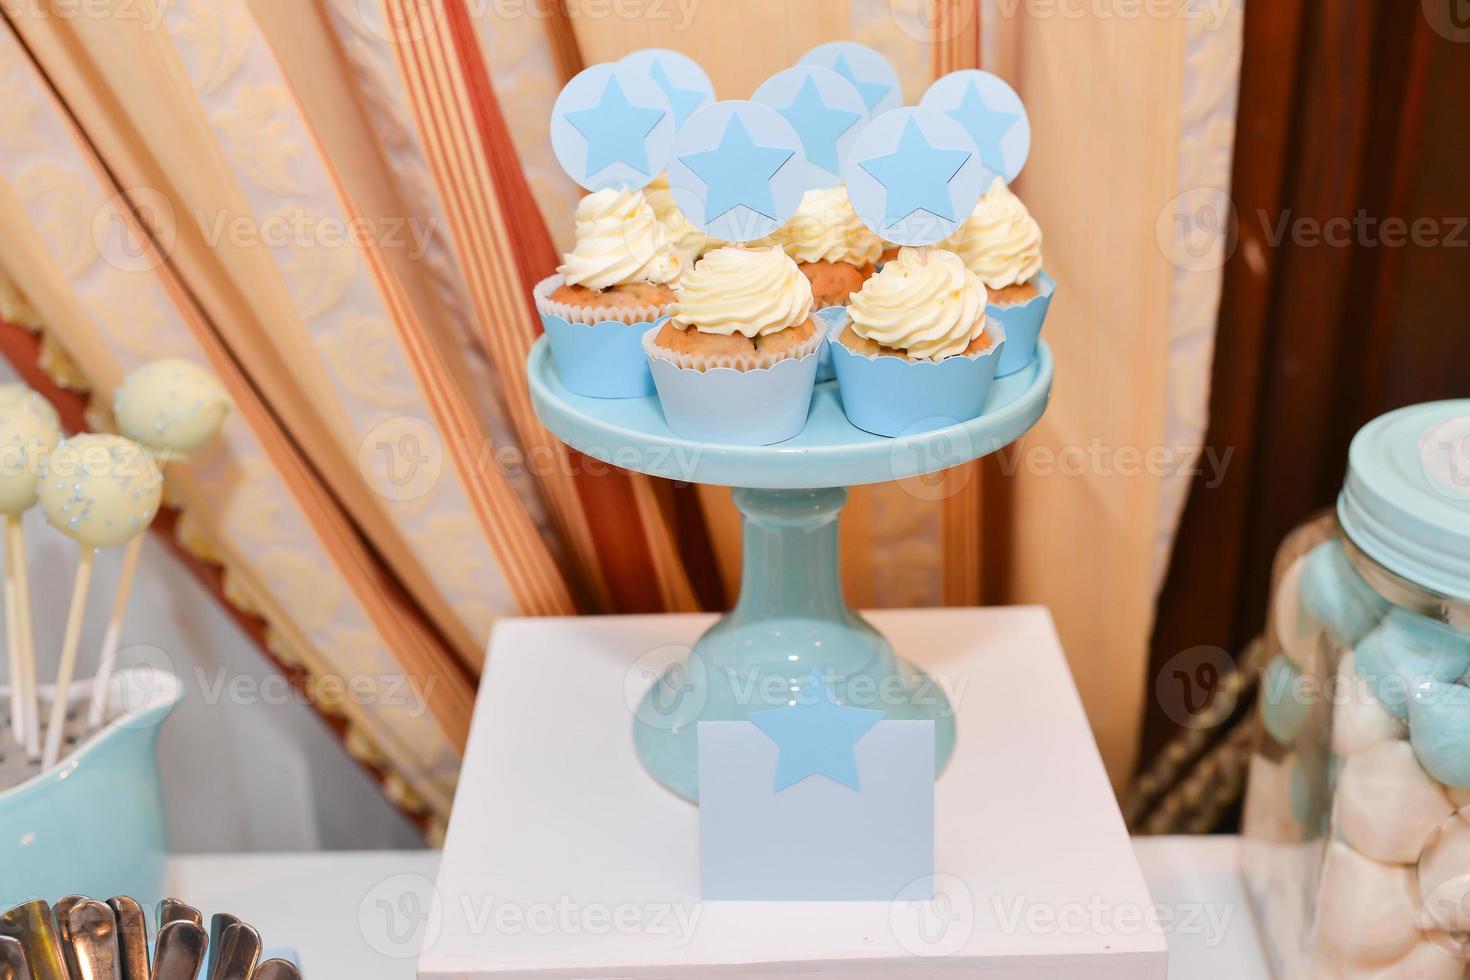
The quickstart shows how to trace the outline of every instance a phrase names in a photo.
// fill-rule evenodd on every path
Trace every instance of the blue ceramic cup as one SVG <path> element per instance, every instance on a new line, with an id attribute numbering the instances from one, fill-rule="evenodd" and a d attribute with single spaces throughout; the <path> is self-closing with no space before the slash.
<path id="1" fill-rule="evenodd" d="M 58 766 L 0 793 L 0 910 L 37 899 L 52 901 L 66 895 L 131 896 L 149 908 L 163 896 L 169 843 L 155 746 L 161 725 L 182 697 L 182 686 L 175 677 L 155 670 L 137 669 L 115 673 L 111 686 L 112 722 L 71 750 Z M 78 715 L 85 715 L 91 692 L 90 680 L 73 684 L 68 696 Z M 41 689 L 42 704 L 49 704 L 49 689 Z"/>

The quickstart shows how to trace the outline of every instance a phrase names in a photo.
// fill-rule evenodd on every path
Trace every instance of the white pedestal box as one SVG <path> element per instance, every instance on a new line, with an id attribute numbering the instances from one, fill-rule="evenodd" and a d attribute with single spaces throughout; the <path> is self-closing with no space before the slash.
<path id="1" fill-rule="evenodd" d="M 936 785 L 935 902 L 700 902 L 697 810 L 646 776 L 634 752 L 631 711 L 660 669 L 682 656 L 714 617 L 687 615 L 501 621 L 494 632 L 437 884 L 438 928 L 431 927 L 418 970 L 424 980 L 524 977 L 985 977 L 989 980 L 1164 980 L 1167 962 L 1164 938 L 1047 611 L 1039 608 L 879 611 L 870 617 L 902 655 L 942 681 L 957 712 L 958 746 Z"/>

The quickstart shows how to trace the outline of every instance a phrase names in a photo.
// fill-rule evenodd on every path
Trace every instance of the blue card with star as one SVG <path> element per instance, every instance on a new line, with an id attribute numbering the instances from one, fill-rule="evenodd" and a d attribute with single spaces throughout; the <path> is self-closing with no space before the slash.
<path id="1" fill-rule="evenodd" d="M 833 188 L 843 183 L 842 171 L 851 147 L 870 118 L 860 93 L 845 79 L 832 70 L 808 65 L 803 65 L 783 71 L 766 80 L 755 92 L 752 100 L 775 108 L 792 126 L 800 137 L 806 159 L 806 189 Z"/>
<path id="2" fill-rule="evenodd" d="M 663 91 L 673 108 L 676 129 L 681 128 L 692 114 L 715 100 L 714 86 L 704 69 L 693 59 L 677 51 L 659 48 L 648 48 L 626 55 L 619 63 L 647 74 Z"/>
<path id="3" fill-rule="evenodd" d="M 700 721 L 698 739 L 702 897 L 706 900 L 761 901 L 901 901 L 930 899 L 934 861 L 934 722 L 889 719 L 881 709 L 840 704 L 816 672 L 789 707 L 752 711 L 747 721 Z"/>
<path id="4" fill-rule="evenodd" d="M 1019 175 L 1029 155 L 1031 136 L 1029 118 L 1020 97 L 1008 83 L 992 73 L 971 69 L 951 73 L 937 80 L 920 100 L 920 107 L 941 111 L 961 124 L 971 136 L 987 169 L 1009 185 Z"/>
<path id="5" fill-rule="evenodd" d="M 801 139 L 795 129 L 775 108 L 752 101 L 719 101 L 695 112 L 676 136 L 668 168 L 670 187 L 676 204 L 690 223 L 718 240 L 742 242 L 763 238 L 784 224 L 796 210 L 805 191 L 804 156 Z"/>
<path id="6" fill-rule="evenodd" d="M 895 109 L 874 120 L 860 133 L 850 153 L 846 173 L 849 196 L 859 218 L 881 238 L 902 245 L 930 245 L 948 238 L 972 213 L 991 176 L 964 125 L 937 110 L 919 108 Z"/>
<path id="7" fill-rule="evenodd" d="M 822 44 L 812 49 L 799 59 L 799 65 L 811 65 L 832 70 L 853 85 L 861 96 L 870 116 L 874 118 L 903 105 L 903 92 L 897 71 L 879 52 L 863 44 L 849 41 L 838 41 Z"/>
<path id="8" fill-rule="evenodd" d="M 664 170 L 673 143 L 676 126 L 676 113 L 662 87 L 643 70 L 625 65 L 604 63 L 588 67 L 566 84 L 553 106 L 550 129 L 553 151 L 565 171 L 578 185 L 594 191 L 606 188 L 643 188 Z"/>

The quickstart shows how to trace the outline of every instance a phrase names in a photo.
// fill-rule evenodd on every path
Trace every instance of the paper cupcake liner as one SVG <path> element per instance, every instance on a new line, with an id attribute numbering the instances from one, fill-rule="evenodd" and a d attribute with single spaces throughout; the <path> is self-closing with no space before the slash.
<path id="1" fill-rule="evenodd" d="M 786 357 L 769 366 L 744 371 L 721 366 L 705 370 L 682 367 L 655 350 L 651 332 L 643 339 L 665 419 L 674 435 L 693 441 L 732 445 L 758 446 L 780 443 L 800 433 L 805 426 L 813 391 L 818 356 L 815 348 L 802 357 Z M 818 343 L 826 342 L 819 332 Z"/>
<path id="2" fill-rule="evenodd" d="M 799 346 L 775 353 L 753 350 L 748 353 L 733 354 L 689 353 L 672 351 L 657 345 L 652 331 L 642 339 L 642 344 L 649 358 L 664 360 L 686 370 L 704 372 L 720 369 L 729 369 L 737 371 L 752 371 L 769 368 L 783 360 L 800 359 L 819 352 L 824 345 L 825 339 L 822 324 L 819 320 L 814 335 Z"/>
<path id="3" fill-rule="evenodd" d="M 838 340 L 846 324 L 834 324 L 828 333 L 828 343 L 837 377 L 844 413 L 854 426 L 877 435 L 894 437 L 936 430 L 976 418 L 983 413 L 1000 362 L 1009 344 L 1005 328 L 988 318 L 986 329 L 993 340 L 991 346 L 978 354 L 955 355 L 937 362 L 912 360 L 892 355 L 864 355 L 853 352 Z"/>
<path id="4" fill-rule="evenodd" d="M 1000 323 L 1008 339 L 995 376 L 1003 377 L 1019 372 L 1034 362 L 1039 337 L 1055 291 L 1055 281 L 1043 270 L 1037 277 L 1039 295 L 1023 303 L 1006 306 L 988 305 L 987 314 L 991 321 Z"/>
<path id="5" fill-rule="evenodd" d="M 643 336 L 661 325 L 666 316 L 655 307 L 593 310 L 550 301 L 549 294 L 562 284 L 561 276 L 554 276 L 536 285 L 533 294 L 552 353 L 557 375 L 568 390 L 580 395 L 601 398 L 635 398 L 653 394 L 655 389 L 642 344 Z"/>
<path id="6" fill-rule="evenodd" d="M 830 333 L 832 327 L 839 323 L 846 323 L 847 310 L 846 306 L 831 306 L 818 311 L 813 314 L 824 334 Z M 836 376 L 829 346 L 823 342 L 818 353 L 819 358 L 816 379 L 818 384 L 834 380 Z"/>
<path id="7" fill-rule="evenodd" d="M 558 274 L 541 281 L 533 289 L 533 296 L 539 313 L 558 316 L 570 323 L 593 325 L 605 322 L 618 322 L 629 325 L 638 325 L 657 321 L 668 314 L 666 307 L 648 304 L 622 307 L 587 307 L 550 300 L 551 294 L 564 283 L 563 277 Z"/>

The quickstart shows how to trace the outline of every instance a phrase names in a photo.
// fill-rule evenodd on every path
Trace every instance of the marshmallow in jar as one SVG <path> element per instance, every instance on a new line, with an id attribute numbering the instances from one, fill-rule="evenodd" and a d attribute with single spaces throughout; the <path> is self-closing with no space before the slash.
<path id="1" fill-rule="evenodd" d="M 116 435 L 83 433 L 61 442 L 48 458 L 38 496 L 48 522 L 86 548 L 110 548 L 122 545 L 146 529 L 156 514 L 162 498 L 162 474 L 150 451 L 135 441 Z"/>

